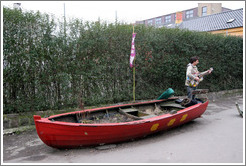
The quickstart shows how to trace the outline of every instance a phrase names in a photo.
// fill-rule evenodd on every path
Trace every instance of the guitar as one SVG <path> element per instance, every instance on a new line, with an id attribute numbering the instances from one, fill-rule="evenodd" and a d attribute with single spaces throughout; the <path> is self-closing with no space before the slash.
<path id="1" fill-rule="evenodd" d="M 210 68 L 210 69 L 204 72 L 198 74 L 197 77 L 199 77 L 199 81 L 195 80 L 196 79 L 192 80 L 191 80 L 189 85 L 193 87 L 199 86 L 198 85 L 202 80 L 203 82 L 203 76 L 209 74 L 209 71 L 211 71 L 212 73 L 213 69 L 214 68 Z"/>

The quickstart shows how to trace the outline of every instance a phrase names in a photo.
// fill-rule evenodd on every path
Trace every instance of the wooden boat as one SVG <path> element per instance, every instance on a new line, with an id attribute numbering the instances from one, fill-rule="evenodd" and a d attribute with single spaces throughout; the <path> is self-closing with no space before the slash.
<path id="1" fill-rule="evenodd" d="M 39 136 L 42 141 L 49 146 L 56 148 L 71 148 L 83 146 L 100 145 L 114 143 L 136 139 L 164 130 L 169 129 L 181 125 L 199 117 L 205 112 L 208 102 L 207 98 L 202 98 L 200 103 L 187 107 L 182 106 L 178 97 L 171 97 L 167 99 L 155 100 L 128 104 L 116 105 L 105 107 L 84 110 L 54 115 L 46 118 L 42 118 L 38 115 L 34 115 L 34 119 L 38 136 Z"/>

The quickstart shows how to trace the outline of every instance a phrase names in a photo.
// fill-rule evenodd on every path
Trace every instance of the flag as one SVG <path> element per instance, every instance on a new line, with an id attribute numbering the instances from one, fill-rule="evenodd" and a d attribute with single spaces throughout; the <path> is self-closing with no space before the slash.
<path id="1" fill-rule="evenodd" d="M 130 67 L 132 68 L 133 67 L 133 63 L 135 58 L 136 53 L 135 50 L 135 44 L 134 44 L 136 33 L 133 33 L 132 36 L 132 40 L 131 49 L 130 62 Z"/>

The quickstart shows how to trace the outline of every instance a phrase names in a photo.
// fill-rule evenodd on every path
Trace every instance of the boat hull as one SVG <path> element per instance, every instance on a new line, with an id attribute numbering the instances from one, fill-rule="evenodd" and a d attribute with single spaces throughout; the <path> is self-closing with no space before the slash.
<path id="1" fill-rule="evenodd" d="M 34 115 L 34 119 L 36 127 L 37 133 L 41 140 L 47 145 L 56 148 L 72 148 L 84 146 L 100 145 L 120 142 L 127 141 L 143 137 L 161 131 L 165 130 L 181 125 L 199 117 L 204 113 L 208 104 L 208 100 L 204 103 L 200 103 L 183 109 L 174 114 L 166 114 L 146 119 L 133 121 L 129 122 L 115 123 L 91 124 L 72 123 L 66 122 L 55 121 L 51 121 L 50 118 L 42 118 L 38 115 Z M 163 100 L 153 100 L 155 101 L 144 102 L 144 104 L 148 103 L 159 102 Z M 107 108 L 117 107 L 121 107 L 125 105 L 120 105 L 116 106 L 106 107 Z M 141 103 L 133 103 L 136 105 Z"/>

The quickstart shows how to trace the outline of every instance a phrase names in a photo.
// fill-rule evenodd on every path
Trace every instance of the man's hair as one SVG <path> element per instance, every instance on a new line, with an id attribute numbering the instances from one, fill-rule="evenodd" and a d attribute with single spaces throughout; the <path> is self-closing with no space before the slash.
<path id="1" fill-rule="evenodd" d="M 191 64 L 197 60 L 199 60 L 199 57 L 198 56 L 194 56 L 190 58 L 190 62 Z"/>

